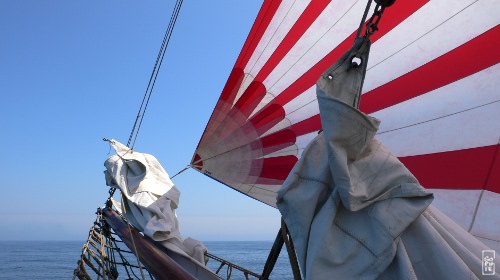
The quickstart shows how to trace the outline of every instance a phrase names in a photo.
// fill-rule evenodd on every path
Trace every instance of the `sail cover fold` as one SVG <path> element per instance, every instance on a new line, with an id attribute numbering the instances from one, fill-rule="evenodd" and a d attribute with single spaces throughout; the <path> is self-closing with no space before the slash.
<path id="1" fill-rule="evenodd" d="M 500 217 L 500 195 L 500 53 L 497 48 L 500 44 L 500 1 L 484 0 L 415 0 L 397 2 L 385 11 L 377 32 L 371 38 L 373 43 L 360 105 L 362 112 L 381 120 L 381 125 L 375 137 L 384 143 L 415 176 L 421 184 L 435 193 L 435 205 L 470 232 L 482 238 L 485 243 L 500 238 Z M 306 147 L 322 127 L 315 92 L 315 82 L 321 74 L 351 47 L 367 1 L 331 1 L 319 0 L 275 1 L 265 0 L 258 14 L 205 129 L 191 162 L 194 168 L 238 191 L 272 206 L 276 206 L 276 193 Z"/>

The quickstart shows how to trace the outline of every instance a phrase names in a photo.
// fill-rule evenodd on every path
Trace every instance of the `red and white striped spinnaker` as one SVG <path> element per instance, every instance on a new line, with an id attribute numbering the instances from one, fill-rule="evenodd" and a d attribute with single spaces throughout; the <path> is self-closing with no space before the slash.
<path id="1" fill-rule="evenodd" d="M 372 45 L 360 108 L 364 112 L 380 119 L 382 123 L 377 136 L 414 174 L 423 186 L 434 190 L 437 198 L 435 204 L 470 232 L 487 242 L 500 239 L 500 0 L 413 0 L 398 1 L 385 11 L 377 32 L 371 36 Z M 213 178 L 253 198 L 274 206 L 276 193 L 308 143 L 316 136 L 321 126 L 314 85 L 320 74 L 336 61 L 352 44 L 367 1 L 337 0 L 287 1 L 265 0 L 203 134 L 191 163 L 193 167 Z"/>

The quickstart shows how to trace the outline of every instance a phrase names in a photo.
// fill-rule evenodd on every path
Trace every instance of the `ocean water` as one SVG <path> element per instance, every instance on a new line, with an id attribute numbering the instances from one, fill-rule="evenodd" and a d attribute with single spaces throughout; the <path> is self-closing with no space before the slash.
<path id="1" fill-rule="evenodd" d="M 0 279 L 12 280 L 25 279 L 72 279 L 73 273 L 80 255 L 83 242 L 73 241 L 66 241 L 62 242 L 54 241 L 32 241 L 28 242 L 8 241 L 0 241 Z M 241 242 L 237 241 L 225 242 L 226 241 L 214 242 L 204 242 L 211 253 L 228 261 L 245 268 L 258 274 L 261 273 L 273 242 L 269 241 L 259 241 Z M 270 277 L 272 279 L 293 279 L 285 246 L 283 249 Z M 243 275 L 237 271 L 233 271 L 230 279 L 245 279 Z M 218 268 L 219 264 L 210 260 L 208 266 L 214 271 Z M 225 266 L 219 274 L 225 279 L 226 271 Z M 125 279 L 125 277 L 119 277 L 119 279 Z"/>

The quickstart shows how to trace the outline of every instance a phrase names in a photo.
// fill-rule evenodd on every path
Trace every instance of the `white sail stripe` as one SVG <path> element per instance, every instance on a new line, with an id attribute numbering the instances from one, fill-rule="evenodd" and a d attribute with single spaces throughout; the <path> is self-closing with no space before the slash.
<path id="1" fill-rule="evenodd" d="M 288 128 L 291 124 L 289 120 L 286 118 L 285 118 L 278 123 L 263 134 L 262 133 L 261 138 L 276 132 L 280 130 Z"/>
<path id="2" fill-rule="evenodd" d="M 268 92 L 266 92 L 266 94 L 259 104 L 258 105 L 250 115 L 249 118 L 250 120 L 254 115 L 254 114 L 258 112 L 273 100 L 274 100 L 275 96 L 272 94 Z"/>
<path id="3" fill-rule="evenodd" d="M 274 194 L 279 190 L 280 185 L 268 185 L 258 184 L 254 184 L 249 192 L 250 193 L 261 194 L 265 195 Z"/>
<path id="4" fill-rule="evenodd" d="M 241 96 L 248 87 L 254 80 L 255 77 L 247 73 L 246 72 L 243 80 L 237 93 L 232 105 L 234 106 L 236 102 L 240 99 Z"/>
<path id="5" fill-rule="evenodd" d="M 430 189 L 428 190 L 434 194 L 434 201 L 431 203 L 467 231 L 469 231 L 477 204 L 482 190 L 463 190 L 441 189 Z"/>
<path id="6" fill-rule="evenodd" d="M 310 88 L 294 99 L 288 103 L 283 106 L 286 115 L 287 115 L 312 101 L 316 100 L 316 85 Z M 263 107 L 275 98 L 275 96 L 268 92 L 264 98 L 261 102 L 252 113 L 249 118 L 251 118 L 255 114 L 260 111 Z"/>
<path id="7" fill-rule="evenodd" d="M 373 44 L 370 55 L 369 64 L 363 91 L 367 92 L 391 81 L 429 62 L 474 38 L 500 23 L 500 18 L 497 14 L 500 9 L 500 0 L 491 5 L 488 0 L 476 2 L 468 7 L 471 1 L 431 1 L 409 18 Z M 468 8 L 458 13 L 464 7 Z M 432 13 L 431 17 L 425 16 Z M 436 29 L 432 29 L 441 23 Z M 414 26 L 419 26 L 418 30 Z"/>
<path id="8" fill-rule="evenodd" d="M 319 114 L 319 107 L 317 103 L 316 99 L 314 99 L 308 103 L 304 104 L 298 109 L 296 111 L 290 112 L 286 115 L 285 119 L 281 121 L 266 132 L 260 137 L 262 137 L 271 134 L 288 127 L 294 124 Z"/>
<path id="9" fill-rule="evenodd" d="M 315 85 L 310 88 L 294 99 L 283 106 L 284 109 L 287 115 L 299 109 L 305 105 L 315 100 L 317 100 L 316 91 L 316 85 Z"/>
<path id="10" fill-rule="evenodd" d="M 294 146 L 287 147 L 272 153 L 271 153 L 259 158 L 270 158 L 277 157 L 286 156 L 290 155 L 297 156 L 298 147 L 296 145 L 292 145 Z"/>
<path id="11" fill-rule="evenodd" d="M 493 145 L 497 144 L 500 138 L 500 101 L 482 107 L 456 114 L 429 122 L 377 135 L 376 137 L 383 143 L 398 157 L 410 156 L 474 148 Z"/>
<path id="12" fill-rule="evenodd" d="M 252 187 L 252 185 L 239 183 L 232 183 L 231 186 L 244 193 L 248 193 Z"/>
<path id="13" fill-rule="evenodd" d="M 315 131 L 301 136 L 297 137 L 296 142 L 296 144 L 299 148 L 299 155 L 298 153 L 299 158 L 301 157 L 302 153 L 307 146 L 318 134 L 319 133 Z"/>
<path id="14" fill-rule="evenodd" d="M 286 115 L 286 118 L 293 124 L 295 124 L 299 122 L 319 114 L 319 106 L 316 98 L 308 103 L 304 104 L 298 109 Z"/>
<path id="15" fill-rule="evenodd" d="M 324 57 L 354 31 L 359 24 L 359 20 L 363 14 L 365 3 L 364 1 L 357 1 L 353 6 L 345 4 L 349 1 L 333 1 L 322 13 L 305 33 L 297 42 L 265 80 L 264 83 L 269 91 L 280 93 L 300 77 Z"/>
<path id="16" fill-rule="evenodd" d="M 489 191 L 484 191 L 481 199 L 473 226 L 471 232 L 473 235 L 493 240 L 500 242 L 500 199 L 500 194 Z M 500 246 L 498 242 L 496 246 Z"/>
<path id="17" fill-rule="evenodd" d="M 300 16 L 306 8 L 309 2 L 307 1 L 282 1 L 267 29 L 264 33 L 254 52 L 250 58 L 245 68 L 245 73 L 250 73 L 255 77 L 274 52 Z"/>
<path id="18" fill-rule="evenodd" d="M 435 198 L 432 204 L 436 207 L 467 231 L 479 237 L 500 241 L 500 215 L 497 214 L 500 213 L 500 194 L 495 193 L 487 190 L 465 190 L 443 189 L 428 189 L 433 193 Z M 477 206 L 477 212 L 475 211 Z M 476 214 L 474 219 L 474 214 Z"/>
<path id="19" fill-rule="evenodd" d="M 498 83 L 500 80 L 500 63 L 450 84 L 406 101 L 371 114 L 382 121 L 378 131 L 381 133 L 425 122 L 493 102 L 500 99 L 500 92 L 498 89 Z"/>
<path id="20" fill-rule="evenodd" d="M 258 185 L 257 184 L 253 186 L 253 187 L 247 194 L 252 197 L 269 205 L 273 207 L 276 207 L 276 193 L 279 189 L 280 186 Z"/>

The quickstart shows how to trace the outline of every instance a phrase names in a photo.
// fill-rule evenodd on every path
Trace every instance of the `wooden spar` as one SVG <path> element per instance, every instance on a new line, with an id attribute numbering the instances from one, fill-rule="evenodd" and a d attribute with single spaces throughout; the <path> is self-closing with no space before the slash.
<path id="1" fill-rule="evenodd" d="M 155 245 L 153 241 L 141 235 L 138 230 L 130 226 L 114 211 L 108 208 L 103 208 L 102 213 L 108 224 L 112 227 L 115 232 L 122 240 L 134 253 L 140 260 L 151 274 L 157 279 L 168 279 L 191 280 L 197 280 L 192 275 L 180 266 L 159 248 Z"/>

